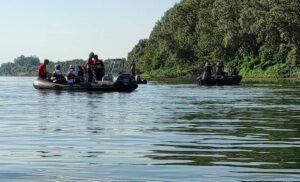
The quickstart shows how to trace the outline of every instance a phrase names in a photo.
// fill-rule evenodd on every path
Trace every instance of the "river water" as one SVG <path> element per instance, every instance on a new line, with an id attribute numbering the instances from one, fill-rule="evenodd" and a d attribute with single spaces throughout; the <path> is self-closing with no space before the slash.
<path id="1" fill-rule="evenodd" d="M 152 82 L 147 85 L 142 85 L 135 91 L 131 93 L 96 93 L 74 92 L 44 92 L 36 90 L 32 87 L 33 78 L 10 78 L 0 77 L 0 181 L 64 181 L 176 181 L 220 181 L 224 182 L 241 181 L 300 181 L 300 85 L 245 85 L 230 87 L 201 87 L 194 84 L 169 84 L 157 82 Z"/>

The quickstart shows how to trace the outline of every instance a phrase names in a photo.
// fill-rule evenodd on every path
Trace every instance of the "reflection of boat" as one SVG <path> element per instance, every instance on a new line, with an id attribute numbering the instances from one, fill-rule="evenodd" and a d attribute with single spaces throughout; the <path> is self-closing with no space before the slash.
<path id="1" fill-rule="evenodd" d="M 209 79 L 204 79 L 206 80 L 200 79 L 198 80 L 198 84 L 201 85 L 236 85 L 240 84 L 241 80 L 242 80 L 242 76 L 236 75 L 232 76 L 227 76 L 229 77 L 216 78 L 212 77 Z"/>
<path id="2" fill-rule="evenodd" d="M 120 76 L 116 77 L 115 81 L 101 81 L 94 83 L 90 83 L 68 84 L 60 84 L 40 79 L 35 80 L 33 84 L 33 85 L 36 89 L 45 90 L 60 90 L 81 91 L 98 91 L 109 92 L 116 91 L 125 92 L 129 92 L 134 90 L 138 87 L 137 83 L 133 77 L 129 74 L 121 74 Z"/>

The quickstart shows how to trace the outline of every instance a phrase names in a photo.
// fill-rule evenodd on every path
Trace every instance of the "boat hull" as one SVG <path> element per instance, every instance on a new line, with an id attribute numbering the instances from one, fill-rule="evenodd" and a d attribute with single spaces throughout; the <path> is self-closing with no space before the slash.
<path id="1" fill-rule="evenodd" d="M 149 82 L 146 80 L 141 80 L 136 82 L 138 83 L 136 84 L 147 84 Z"/>
<path id="2" fill-rule="evenodd" d="M 70 84 L 63 84 L 53 83 L 48 81 L 42 80 L 35 80 L 33 84 L 34 88 L 38 89 L 39 90 L 59 90 L 78 91 L 93 91 L 112 92 L 116 91 L 123 92 L 130 92 L 134 90 L 138 87 L 136 84 L 131 84 L 125 85 L 113 83 L 102 82 L 94 83 L 90 83 Z"/>
<path id="3" fill-rule="evenodd" d="M 229 76 L 231 77 L 217 78 L 213 78 L 205 80 L 202 80 L 202 79 L 198 81 L 199 86 L 200 85 L 204 85 L 211 86 L 216 85 L 220 86 L 227 85 L 239 85 L 242 79 L 242 76 Z"/>
<path id="4" fill-rule="evenodd" d="M 78 91 L 91 91 L 112 92 L 130 92 L 135 90 L 138 86 L 135 80 L 131 80 L 133 79 L 128 75 L 121 75 L 115 82 L 111 81 L 101 81 L 94 83 L 88 83 L 70 84 L 66 84 L 54 83 L 46 80 L 38 79 L 33 82 L 33 87 L 39 90 L 57 90 Z"/>

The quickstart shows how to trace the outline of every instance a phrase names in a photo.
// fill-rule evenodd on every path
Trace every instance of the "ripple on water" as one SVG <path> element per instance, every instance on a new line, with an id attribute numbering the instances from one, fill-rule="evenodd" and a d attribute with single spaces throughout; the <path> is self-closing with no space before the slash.
<path id="1" fill-rule="evenodd" d="M 32 89 L 32 78 L 8 78 L 0 77 L 0 148 L 0 177 L 1 181 L 105 181 L 289 181 L 299 181 L 300 151 L 300 111 L 299 88 L 294 86 L 258 85 L 227 87 L 199 87 L 195 85 L 152 83 L 140 86 L 137 91 L 130 93 L 95 93 L 73 92 L 43 92 Z"/>

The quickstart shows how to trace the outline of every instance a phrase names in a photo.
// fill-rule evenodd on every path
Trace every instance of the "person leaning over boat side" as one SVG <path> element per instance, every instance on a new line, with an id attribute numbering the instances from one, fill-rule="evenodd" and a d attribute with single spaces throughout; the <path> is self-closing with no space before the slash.
<path id="1" fill-rule="evenodd" d="M 66 83 L 66 79 L 64 77 L 61 70 L 61 66 L 59 65 L 55 65 L 55 70 L 52 74 L 51 78 L 52 82 L 57 83 L 62 83 L 62 84 Z"/>
<path id="2" fill-rule="evenodd" d="M 40 64 L 37 70 L 37 74 L 39 78 L 43 79 L 47 79 L 49 75 L 49 73 L 47 71 L 47 65 L 49 64 L 49 60 L 47 59 L 45 59 L 43 63 L 44 64 Z"/>
<path id="3" fill-rule="evenodd" d="M 91 83 L 93 82 L 93 78 L 94 74 L 93 75 L 94 63 L 94 54 L 92 51 L 89 55 L 89 57 L 85 64 L 85 65 L 87 72 L 87 82 Z"/>
<path id="4" fill-rule="evenodd" d="M 67 82 L 68 84 L 72 84 L 76 83 L 76 78 L 78 75 L 78 73 L 74 66 L 70 65 L 69 70 L 67 74 Z"/>

